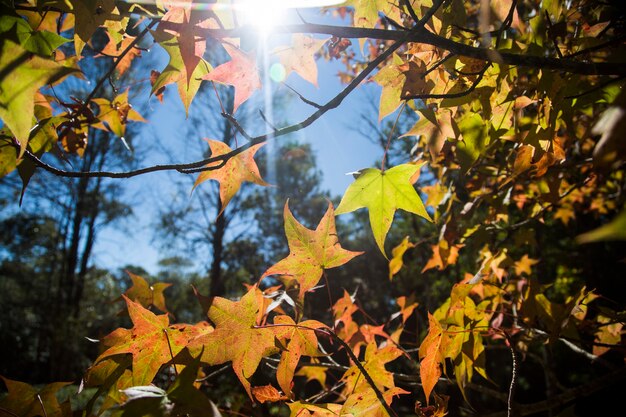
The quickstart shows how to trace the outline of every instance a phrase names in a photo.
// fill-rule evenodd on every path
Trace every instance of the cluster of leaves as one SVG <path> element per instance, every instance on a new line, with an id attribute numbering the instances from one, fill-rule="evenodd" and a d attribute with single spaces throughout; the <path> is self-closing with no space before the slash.
<path id="1" fill-rule="evenodd" d="M 475 381 L 489 381 L 487 346 L 504 346 L 512 352 L 512 382 L 504 397 L 510 413 L 527 411 L 513 401 L 518 359 L 538 342 L 563 343 L 594 361 L 608 350 L 622 351 L 623 307 L 601 303 L 606 298 L 573 270 L 574 284 L 557 287 L 558 276 L 539 276 L 534 270 L 542 264 L 536 247 L 542 227 L 606 224 L 601 228 L 568 240 L 569 245 L 624 238 L 624 213 L 612 219 L 624 207 L 624 132 L 626 96 L 621 90 L 626 70 L 623 60 L 625 14 L 618 6 L 595 1 L 382 1 L 354 0 L 328 11 L 349 19 L 353 25 L 338 27 L 305 23 L 281 29 L 294 33 L 290 44 L 273 51 L 288 76 L 292 72 L 317 86 L 317 58 L 341 60 L 347 69 L 339 74 L 347 86 L 323 106 L 299 96 L 316 109 L 304 120 L 253 138 L 237 121 L 238 111 L 263 84 L 254 50 L 244 50 L 238 40 L 252 28 L 238 27 L 228 0 L 203 3 L 164 0 L 151 4 L 105 0 L 34 0 L 2 4 L 0 64 L 0 116 L 3 122 L 0 147 L 0 171 L 4 176 L 17 168 L 25 186 L 37 167 L 65 177 L 129 177 L 159 170 L 199 173 L 194 188 L 208 180 L 219 181 L 222 211 L 245 181 L 266 186 L 254 161 L 255 152 L 266 142 L 306 127 L 338 105 L 364 80 L 381 85 L 379 119 L 404 112 L 417 112 L 420 121 L 398 136 L 416 140 L 404 163 L 360 170 L 335 210 L 331 203 L 314 231 L 303 226 L 284 204 L 284 223 L 290 254 L 266 270 L 238 301 L 198 296 L 207 316 L 195 324 L 171 324 L 163 294 L 166 284 L 148 285 L 141 277 L 133 276 L 134 286 L 123 296 L 133 327 L 117 329 L 101 340 L 101 353 L 84 375 L 82 386 L 96 391 L 84 410 L 73 410 L 53 394 L 66 383 L 53 383 L 40 390 L 4 377 L 9 393 L 0 406 L 8 415 L 102 415 L 220 415 L 219 408 L 204 395 L 205 368 L 229 363 L 252 403 L 286 403 L 292 416 L 394 416 L 403 396 L 411 396 L 417 416 L 446 414 L 449 397 L 437 391 L 442 379 L 453 379 L 467 401 L 469 388 L 489 390 Z M 82 172 L 61 170 L 41 160 L 45 152 L 83 154 L 88 129 L 101 129 L 123 138 L 128 122 L 145 120 L 131 106 L 127 90 L 111 100 L 97 96 L 103 83 L 128 69 L 140 55 L 139 44 L 151 37 L 170 57 L 163 71 L 151 70 L 151 92 L 162 101 L 164 88 L 175 83 L 186 111 L 203 81 L 233 86 L 234 104 L 221 112 L 247 142 L 235 148 L 209 138 L 210 157 L 181 165 L 160 165 L 127 172 Z M 398 312 L 384 325 L 361 324 L 354 313 L 363 312 L 348 292 L 332 306 L 332 324 L 304 316 L 307 295 L 318 287 L 327 269 L 340 267 L 363 253 L 341 248 L 334 217 L 367 208 L 373 237 L 382 257 L 389 253 L 388 235 L 398 208 L 415 216 L 416 232 L 391 249 L 389 279 L 401 273 L 405 258 L 429 241 L 432 255 L 421 272 L 458 266 L 460 274 L 447 299 L 429 314 L 420 334 L 407 332 L 406 323 L 414 316 L 421 295 L 407 294 L 395 300 Z M 111 68 L 87 97 L 61 100 L 55 92 L 69 76 L 81 77 L 81 59 L 99 54 L 115 58 Z M 308 399 L 296 397 L 296 383 L 316 381 L 323 389 Z M 224 49 L 231 59 L 215 66 L 204 59 L 207 47 Z M 566 390 L 557 401 L 533 407 L 531 412 L 548 410 L 573 399 Z M 276 364 L 275 373 L 258 385 L 260 363 Z M 419 236 L 419 226 L 433 221 L 438 236 Z M 96 51 L 93 38 L 104 33 L 109 42 Z M 424 184 L 425 205 L 414 185 Z M 332 35 L 320 40 L 311 34 Z"/>

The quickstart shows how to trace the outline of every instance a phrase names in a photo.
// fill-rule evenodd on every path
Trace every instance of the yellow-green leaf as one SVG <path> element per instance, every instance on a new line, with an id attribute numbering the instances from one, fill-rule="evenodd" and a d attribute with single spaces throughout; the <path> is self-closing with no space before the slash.
<path id="1" fill-rule="evenodd" d="M 432 222 L 421 199 L 413 185 L 411 180 L 419 171 L 421 164 L 403 164 L 384 171 L 373 168 L 368 168 L 360 171 L 355 182 L 349 186 L 335 212 L 336 215 L 347 213 L 363 208 L 368 208 L 370 222 L 374 237 L 379 248 L 385 257 L 384 241 L 389 230 L 397 209 L 401 209 L 418 215 Z"/>
<path id="2" fill-rule="evenodd" d="M 37 91 L 47 84 L 58 80 L 77 70 L 63 66 L 53 61 L 33 55 L 21 46 L 5 39 L 0 45 L 0 117 L 16 138 L 20 144 L 20 158 L 27 145 L 30 131 L 34 124 L 34 98 Z"/>

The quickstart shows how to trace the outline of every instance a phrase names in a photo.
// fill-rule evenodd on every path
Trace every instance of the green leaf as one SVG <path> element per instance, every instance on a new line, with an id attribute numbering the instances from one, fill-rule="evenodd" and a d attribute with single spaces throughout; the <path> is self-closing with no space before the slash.
<path id="1" fill-rule="evenodd" d="M 612 221 L 600 227 L 593 230 L 577 236 L 576 241 L 579 243 L 587 243 L 601 241 L 622 240 L 626 240 L 626 208 L 620 214 L 615 217 Z"/>
<path id="2" fill-rule="evenodd" d="M 428 220 L 432 221 L 424 206 L 423 202 L 412 184 L 411 180 L 419 171 L 421 164 L 403 164 L 384 171 L 370 168 L 360 171 L 356 181 L 349 186 L 335 212 L 336 215 L 347 213 L 362 208 L 368 208 L 371 227 L 377 244 L 383 255 L 387 258 L 384 248 L 384 242 L 397 209 L 401 209 L 418 215 Z"/>
<path id="3" fill-rule="evenodd" d="M 34 108 L 34 97 L 37 90 L 49 83 L 59 80 L 77 70 L 60 65 L 53 61 L 35 56 L 21 46 L 5 39 L 0 48 L 0 117 L 15 136 L 20 144 L 20 158 L 27 145 L 30 131 L 33 126 Z"/>
<path id="4" fill-rule="evenodd" d="M 470 113 L 464 117 L 459 121 L 458 125 L 462 135 L 462 140 L 457 143 L 457 156 L 463 172 L 467 172 L 471 166 L 479 157 L 485 149 L 488 144 L 489 138 L 486 132 L 487 126 L 481 116 L 476 113 Z"/>

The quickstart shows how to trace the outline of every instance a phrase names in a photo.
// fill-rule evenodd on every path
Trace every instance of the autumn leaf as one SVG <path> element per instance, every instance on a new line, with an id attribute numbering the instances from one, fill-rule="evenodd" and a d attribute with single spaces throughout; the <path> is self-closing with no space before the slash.
<path id="1" fill-rule="evenodd" d="M 526 253 L 520 260 L 515 262 L 514 266 L 516 275 L 521 276 L 522 274 L 531 275 L 532 271 L 532 267 L 540 261 L 535 259 L 530 258 Z"/>
<path id="2" fill-rule="evenodd" d="M 286 340 L 282 341 L 286 348 L 281 354 L 281 358 L 276 371 L 276 377 L 280 387 L 286 395 L 291 395 L 291 385 L 296 368 L 302 356 L 316 357 L 322 355 L 318 347 L 317 337 L 315 331 L 310 329 L 315 329 L 326 328 L 327 326 L 320 322 L 313 320 L 307 320 L 296 324 L 290 316 L 281 315 L 274 318 L 274 324 L 287 325 L 286 332 L 281 336 Z"/>
<path id="3" fill-rule="evenodd" d="M 295 374 L 295 376 L 300 376 L 306 378 L 306 382 L 317 381 L 323 389 L 326 385 L 326 381 L 327 373 L 325 368 L 321 366 L 314 366 L 319 364 L 319 360 L 313 358 L 311 361 L 311 366 L 307 366 L 306 363 L 301 365 L 301 366 Z"/>
<path id="4" fill-rule="evenodd" d="M 277 48 L 274 53 L 278 56 L 285 70 L 285 77 L 295 71 L 304 79 L 317 87 L 318 86 L 317 77 L 318 72 L 317 65 L 315 61 L 315 55 L 329 39 L 317 39 L 301 34 L 294 34 L 292 37 L 292 46 L 288 47 L 285 46 Z"/>
<path id="5" fill-rule="evenodd" d="M 380 400 L 378 398 L 375 391 L 369 387 L 359 392 L 355 392 L 348 396 L 342 407 L 339 415 L 343 416 L 360 417 L 390 417 Z M 394 396 L 405 394 L 409 394 L 409 392 L 401 388 L 396 387 L 382 393 L 384 399 L 386 404 L 390 405 Z"/>
<path id="6" fill-rule="evenodd" d="M 128 101 L 128 95 L 129 89 L 116 96 L 112 101 L 105 98 L 96 98 L 92 101 L 97 104 L 99 108 L 98 118 L 100 122 L 93 125 L 93 127 L 114 133 L 117 137 L 124 138 L 126 127 L 128 121 L 147 122 L 132 106 Z"/>
<path id="7" fill-rule="evenodd" d="M 171 283 L 166 283 L 158 282 L 152 285 L 151 285 L 142 277 L 127 271 L 126 272 L 131 279 L 133 285 L 125 291 L 124 295 L 128 298 L 140 304 L 145 308 L 149 308 L 150 306 L 154 306 L 163 312 L 172 314 L 168 310 L 165 304 L 164 290 L 172 285 Z"/>
<path id="8" fill-rule="evenodd" d="M 200 173 L 194 184 L 194 189 L 203 182 L 209 180 L 214 180 L 219 182 L 220 186 L 220 194 L 221 208 L 218 214 L 218 217 L 222 214 L 229 202 L 239 189 L 244 181 L 255 183 L 262 186 L 269 186 L 261 177 L 254 158 L 255 153 L 265 144 L 261 143 L 251 147 L 228 159 L 223 166 L 218 169 L 204 171 Z M 215 157 L 233 152 L 229 146 L 222 142 L 210 139 L 205 139 L 208 143 L 211 150 L 211 157 Z M 216 162 L 205 165 L 209 167 L 218 165 L 222 162 Z"/>
<path id="9" fill-rule="evenodd" d="M 266 385 L 252 388 L 252 393 L 259 403 L 284 401 L 288 399 L 285 395 L 281 394 L 276 388 L 271 385 Z"/>
<path id="10" fill-rule="evenodd" d="M 222 43 L 223 46 L 231 57 L 230 61 L 220 65 L 208 74 L 203 76 L 202 79 L 221 83 L 231 85 L 235 88 L 234 105 L 232 112 L 234 114 L 241 104 L 245 102 L 254 92 L 262 87 L 255 56 L 244 52 L 228 43 Z M 229 109 L 224 110 L 229 111 Z"/>
<path id="11" fill-rule="evenodd" d="M 405 323 L 406 321 L 417 307 L 418 303 L 414 299 L 414 295 L 409 296 L 411 297 L 401 296 L 396 299 L 397 304 L 400 308 L 400 311 L 392 315 L 391 318 L 392 320 L 398 316 L 402 316 L 402 323 Z"/>
<path id="12" fill-rule="evenodd" d="M 113 22 L 123 20 L 119 14 L 114 0 L 94 0 L 90 1 L 76 0 L 44 0 L 37 3 L 39 7 L 49 7 L 69 13 L 73 16 L 74 26 L 74 39 L 76 56 L 80 56 L 84 47 L 90 40 L 98 28 L 104 25 L 108 22 Z"/>
<path id="13" fill-rule="evenodd" d="M 154 38 L 169 56 L 169 61 L 166 67 L 160 72 L 153 74 L 156 76 L 154 82 L 152 82 L 151 94 L 156 94 L 159 98 L 159 94 L 165 86 L 172 83 L 176 83 L 179 94 L 184 106 L 187 115 L 192 101 L 199 89 L 204 75 L 208 74 L 212 67 L 204 60 L 200 60 L 195 68 L 190 69 L 191 75 L 188 77 L 188 70 L 183 61 L 180 49 L 178 38 L 161 32 L 153 32 Z"/>
<path id="14" fill-rule="evenodd" d="M 364 360 L 361 364 L 376 386 L 380 390 L 391 389 L 395 387 L 393 373 L 385 368 L 385 365 L 402 356 L 403 352 L 393 344 L 389 344 L 379 348 L 375 342 L 370 342 L 366 348 Z M 357 365 L 353 365 L 342 375 L 342 380 L 346 382 L 342 391 L 348 395 L 352 392 L 357 392 L 365 390 L 370 386 L 368 381 L 363 376 L 363 374 Z"/>
<path id="15" fill-rule="evenodd" d="M 438 380 L 441 375 L 441 371 L 440 364 L 442 360 L 440 351 L 442 339 L 443 330 L 437 319 L 428 312 L 429 326 L 429 331 L 426 337 L 421 344 L 419 350 L 419 357 L 421 358 L 420 367 L 420 377 L 425 396 L 428 404 L 431 393 Z"/>
<path id="16" fill-rule="evenodd" d="M 339 417 L 342 406 L 338 404 L 328 403 L 330 404 L 314 404 L 297 401 L 298 402 L 288 403 L 290 411 L 290 417 Z"/>
<path id="17" fill-rule="evenodd" d="M 63 417 L 71 414 L 71 409 L 69 403 L 59 404 L 56 394 L 60 389 L 72 383 L 73 382 L 57 382 L 49 384 L 39 390 L 24 382 L 16 381 L 0 376 L 7 387 L 8 393 L 0 402 L 0 414 L 9 416 L 30 417 L 46 416 L 51 417 Z M 1 412 L 5 410 L 10 412 Z"/>
<path id="18" fill-rule="evenodd" d="M 402 242 L 397 246 L 392 249 L 392 258 L 389 262 L 389 279 L 392 280 L 393 276 L 399 272 L 403 265 L 403 257 L 406 251 L 411 248 L 415 247 L 416 245 L 410 242 L 408 236 L 405 236 Z"/>
<path id="19" fill-rule="evenodd" d="M 375 27 L 379 20 L 379 12 L 396 21 L 400 21 L 400 11 L 396 4 L 388 0 L 354 0 L 354 27 L 360 27 L 371 28 Z"/>
<path id="20" fill-rule="evenodd" d="M 284 215 L 285 231 L 290 252 L 288 256 L 265 271 L 261 278 L 278 274 L 291 276 L 300 284 L 299 299 L 303 301 L 305 293 L 317 285 L 322 276 L 324 270 L 340 266 L 363 253 L 346 250 L 341 247 L 338 240 L 334 217 L 335 213 L 330 201 L 326 212 L 315 230 L 307 229 L 295 219 L 288 206 L 288 200 L 284 207 Z"/>
<path id="21" fill-rule="evenodd" d="M 146 385 L 152 382 L 160 367 L 174 358 L 191 340 L 204 334 L 212 332 L 212 327 L 203 325 L 169 325 L 168 314 L 158 315 L 158 316 L 127 297 L 123 296 L 127 304 L 129 315 L 134 327 L 130 329 L 119 328 L 108 335 L 103 339 L 103 343 L 110 347 L 97 358 L 95 363 L 114 355 L 126 353 L 132 355 L 133 385 Z"/>
<path id="22" fill-rule="evenodd" d="M 127 51 L 121 59 L 116 65 L 116 69 L 119 75 L 120 76 L 124 74 L 130 67 L 133 60 L 137 57 L 141 57 L 141 49 L 133 47 L 129 49 L 129 46 L 135 41 L 135 37 L 127 35 L 123 36 L 121 41 L 119 42 L 106 32 L 105 32 L 109 38 L 109 41 L 101 51 L 99 56 L 118 57 L 122 55 L 123 51 Z"/>
<path id="23" fill-rule="evenodd" d="M 379 84 L 382 88 L 379 105 L 379 121 L 395 111 L 400 105 L 402 101 L 401 95 L 406 79 L 400 67 L 405 62 L 396 54 L 394 54 L 391 63 L 380 70 L 377 74 L 372 77 L 372 80 Z"/>
<path id="24" fill-rule="evenodd" d="M 193 340 L 189 345 L 189 349 L 192 355 L 197 355 L 202 350 L 201 362 L 213 365 L 231 362 L 235 373 L 251 399 L 253 398 L 249 380 L 256 370 L 262 358 L 278 352 L 275 342 L 276 338 L 281 336 L 288 330 L 284 327 L 269 327 L 257 328 L 257 316 L 260 309 L 257 294 L 261 292 L 256 286 L 252 286 L 246 294 L 237 302 L 219 297 L 215 298 L 208 312 L 208 317 L 215 326 L 215 330 Z"/>
<path id="25" fill-rule="evenodd" d="M 464 245 L 454 245 L 450 246 L 447 241 L 443 240 L 437 244 L 432 246 L 432 250 L 433 254 L 421 271 L 422 272 L 435 268 L 442 270 L 448 266 L 456 263 L 459 255 L 459 251 Z"/>
<path id="26" fill-rule="evenodd" d="M 181 0 L 183 1 L 168 2 L 169 9 L 163 16 L 161 20 L 164 24 L 163 26 L 167 27 L 167 23 L 174 23 L 179 25 L 177 31 L 167 30 L 172 33 L 177 37 L 180 54 L 187 78 L 185 82 L 189 85 L 193 71 L 201 61 L 206 49 L 206 38 L 198 33 L 198 28 L 210 28 L 208 20 L 199 18 L 199 14 L 193 7 L 193 0 Z"/>
<path id="27" fill-rule="evenodd" d="M 66 67 L 53 61 L 39 57 L 26 50 L 20 45 L 5 39 L 0 44 L 0 66 L 2 73 L 0 88 L 0 117 L 5 125 L 10 129 L 20 145 L 20 151 L 18 156 L 20 159 L 27 146 L 31 129 L 35 123 L 34 119 L 34 111 L 35 95 L 38 90 L 47 84 L 53 83 L 60 80 L 68 75 L 78 71 L 74 68 Z"/>
<path id="28" fill-rule="evenodd" d="M 376 242 L 383 255 L 387 257 L 384 247 L 385 238 L 389 230 L 397 208 L 419 215 L 429 221 L 432 221 L 424 206 L 423 202 L 413 186 L 411 180 L 413 176 L 417 174 L 420 169 L 421 165 L 411 164 L 402 164 L 385 171 L 369 168 L 359 171 L 356 181 L 351 184 L 346 191 L 335 213 L 337 215 L 354 211 L 361 208 L 368 208 L 371 227 Z"/>

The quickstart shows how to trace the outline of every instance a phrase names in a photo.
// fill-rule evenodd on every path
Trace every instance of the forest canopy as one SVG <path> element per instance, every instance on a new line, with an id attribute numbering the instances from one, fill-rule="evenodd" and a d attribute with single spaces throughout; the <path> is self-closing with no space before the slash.
<path id="1" fill-rule="evenodd" d="M 618 409 L 626 381 L 624 326 L 626 310 L 626 92 L 626 7 L 622 2 L 591 0 L 462 0 L 235 1 L 0 0 L 0 296 L 1 416 L 347 416 L 583 416 Z M 107 228 L 124 228 L 137 212 L 128 184 L 160 173 L 169 179 L 153 186 L 170 192 L 152 225 L 165 254 L 155 275 L 130 264 L 124 271 L 112 271 L 94 261 L 94 250 Z M 294 138 L 335 112 L 380 152 L 375 161 L 352 174 L 352 182 L 340 196 L 324 190 L 313 147 Z M 185 142 L 162 144 L 148 127 L 163 102 L 175 103 L 184 119 Z M 377 96 L 356 110 L 345 102 L 372 86 Z M 294 100 L 308 108 L 304 116 L 293 111 Z M 322 101 L 305 94 L 307 87 L 319 90 Z M 157 162 L 141 155 L 146 150 L 164 157 Z M 331 67 L 337 76 L 331 81 L 320 70 Z M 331 146 L 326 137 L 314 137 L 320 147 Z M 202 270 L 189 270 L 196 260 L 203 259 Z M 362 114 L 370 104 L 374 122 Z"/>

